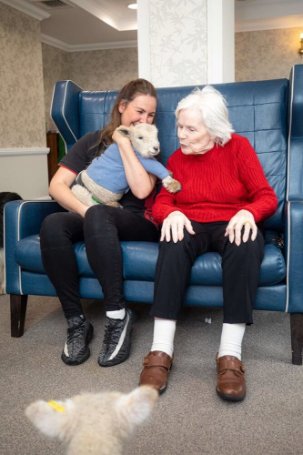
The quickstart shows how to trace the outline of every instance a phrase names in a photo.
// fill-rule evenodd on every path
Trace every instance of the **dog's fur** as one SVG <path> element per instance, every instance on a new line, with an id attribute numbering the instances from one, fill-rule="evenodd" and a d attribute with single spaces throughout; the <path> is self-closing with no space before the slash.
<path id="1" fill-rule="evenodd" d="M 148 418 L 158 398 L 158 391 L 148 386 L 141 386 L 126 395 L 118 392 L 90 393 L 84 393 L 64 401 L 37 401 L 29 405 L 26 409 L 25 414 L 36 427 L 47 436 L 57 438 L 67 444 L 67 455 L 121 455 L 123 440 L 127 439 L 136 426 Z"/>
<path id="2" fill-rule="evenodd" d="M 3 243 L 4 239 L 3 232 L 3 214 L 4 206 L 6 203 L 14 200 L 18 200 L 22 199 L 20 195 L 16 193 L 12 192 L 0 192 L 0 294 L 3 294 L 5 292 L 4 273 L 4 262 Z"/>
<path id="3" fill-rule="evenodd" d="M 118 202 L 126 191 L 129 189 L 126 182 L 126 178 L 122 179 L 125 184 L 124 188 L 119 180 L 118 173 L 125 176 L 123 165 L 118 149 L 117 144 L 112 144 L 104 153 L 102 166 L 97 172 L 108 172 L 110 167 L 112 181 L 117 183 L 116 191 L 111 191 L 95 182 L 86 171 L 82 171 L 80 182 L 73 186 L 72 190 L 76 197 L 83 203 L 88 206 L 98 203 L 114 206 L 119 206 Z M 156 175 L 161 178 L 163 186 L 170 192 L 175 193 L 181 189 L 181 183 L 174 179 L 161 163 L 153 158 L 160 153 L 160 145 L 158 139 L 158 131 L 155 125 L 140 123 L 131 127 L 119 126 L 117 129 L 121 134 L 127 136 L 130 140 L 137 154 L 138 158 L 147 171 Z M 98 166 L 97 161 L 93 160 L 90 166 Z"/>

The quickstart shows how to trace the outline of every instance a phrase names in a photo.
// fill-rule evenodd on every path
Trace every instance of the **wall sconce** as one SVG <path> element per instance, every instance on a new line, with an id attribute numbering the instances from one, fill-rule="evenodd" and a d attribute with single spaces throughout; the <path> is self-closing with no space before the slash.
<path id="1" fill-rule="evenodd" d="M 300 36 L 300 47 L 298 51 L 298 52 L 302 58 L 303 56 L 303 33 L 301 33 Z"/>

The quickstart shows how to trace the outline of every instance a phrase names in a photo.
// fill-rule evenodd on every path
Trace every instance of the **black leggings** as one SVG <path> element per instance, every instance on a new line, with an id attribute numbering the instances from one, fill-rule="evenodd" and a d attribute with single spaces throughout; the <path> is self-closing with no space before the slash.
<path id="1" fill-rule="evenodd" d="M 80 315 L 82 311 L 79 293 L 79 280 L 78 269 L 74 249 L 74 243 L 81 241 L 85 242 L 87 257 L 90 265 L 102 287 L 106 311 L 117 310 L 125 307 L 123 287 L 122 259 L 120 241 L 158 241 L 159 235 L 158 231 L 154 224 L 143 217 L 125 209 L 99 205 L 95 205 L 88 210 L 84 219 L 80 215 L 69 212 L 60 212 L 49 215 L 44 221 L 41 228 L 40 236 L 42 259 L 45 270 L 55 288 L 66 318 Z"/>
<path id="2" fill-rule="evenodd" d="M 177 320 L 185 295 L 186 288 L 189 280 L 192 266 L 197 256 L 208 251 L 220 252 L 222 259 L 223 283 L 223 314 L 225 323 L 252 323 L 252 309 L 256 294 L 259 279 L 260 267 L 263 257 L 264 240 L 260 230 L 255 241 L 250 240 L 238 246 L 230 242 L 224 235 L 227 223 L 203 223 L 191 222 L 196 235 L 189 235 L 185 229 L 185 235 L 183 240 L 176 243 L 164 241 L 160 242 L 160 248 L 156 271 L 154 302 L 150 313 L 156 317 Z"/>

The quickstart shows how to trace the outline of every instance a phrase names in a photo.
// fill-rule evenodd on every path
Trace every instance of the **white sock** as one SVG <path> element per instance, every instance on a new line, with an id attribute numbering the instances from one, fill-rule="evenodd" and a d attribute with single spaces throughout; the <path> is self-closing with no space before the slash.
<path id="1" fill-rule="evenodd" d="M 151 351 L 163 351 L 171 357 L 173 356 L 174 348 L 174 338 L 176 327 L 176 320 L 169 320 L 165 319 L 155 318 L 154 323 L 153 341 Z"/>
<path id="2" fill-rule="evenodd" d="M 121 310 L 107 311 L 106 312 L 106 316 L 113 319 L 118 319 L 122 320 L 124 319 L 126 314 L 126 311 L 123 307 Z"/>
<path id="3" fill-rule="evenodd" d="M 220 357 L 227 355 L 234 356 L 241 360 L 242 342 L 245 331 L 246 325 L 245 323 L 233 324 L 223 323 L 220 345 L 218 355 Z"/>

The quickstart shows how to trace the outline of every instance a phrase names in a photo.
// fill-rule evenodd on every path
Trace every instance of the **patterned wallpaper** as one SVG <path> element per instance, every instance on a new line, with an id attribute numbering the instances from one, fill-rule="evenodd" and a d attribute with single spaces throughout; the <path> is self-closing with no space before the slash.
<path id="1" fill-rule="evenodd" d="M 1 104 L 0 115 L 1 132 L 0 137 L 0 147 L 24 147 L 45 146 L 44 93 L 42 71 L 42 56 L 40 40 L 40 22 L 0 2 L 0 38 L 1 42 L 0 49 L 0 100 Z"/>
<path id="2" fill-rule="evenodd" d="M 235 58 L 236 80 L 243 81 L 269 79 L 289 77 L 291 67 L 295 64 L 303 64 L 303 59 L 298 53 L 298 49 L 300 45 L 299 37 L 303 30 L 303 25 L 301 29 L 295 28 L 236 33 L 235 46 Z"/>
<path id="3" fill-rule="evenodd" d="M 44 72 L 45 102 L 45 108 L 47 124 L 47 130 L 55 128 L 49 114 L 54 84 L 58 80 L 63 79 L 69 79 L 73 81 L 85 90 L 105 90 L 120 89 L 127 81 L 138 77 L 137 48 L 133 48 L 117 49 L 68 53 L 60 50 L 48 45 L 42 44 Z"/>
<path id="4" fill-rule="evenodd" d="M 138 77 L 137 48 L 116 49 L 80 52 L 75 52 L 69 53 L 67 57 L 71 79 L 85 89 L 96 90 L 105 90 L 118 89 L 123 85 L 130 80 Z"/>
<path id="5" fill-rule="evenodd" d="M 52 130 L 56 129 L 50 117 L 50 108 L 52 99 L 53 89 L 56 81 L 61 80 L 69 79 L 70 78 L 67 59 L 67 53 L 59 49 L 42 43 L 43 69 L 44 92 L 45 102 L 45 108 L 46 130 Z"/>
<path id="6" fill-rule="evenodd" d="M 207 0 L 173 0 L 169 1 L 157 0 L 153 0 L 150 4 L 150 19 L 151 65 L 151 79 L 156 87 L 186 85 L 195 85 L 207 82 Z"/>

